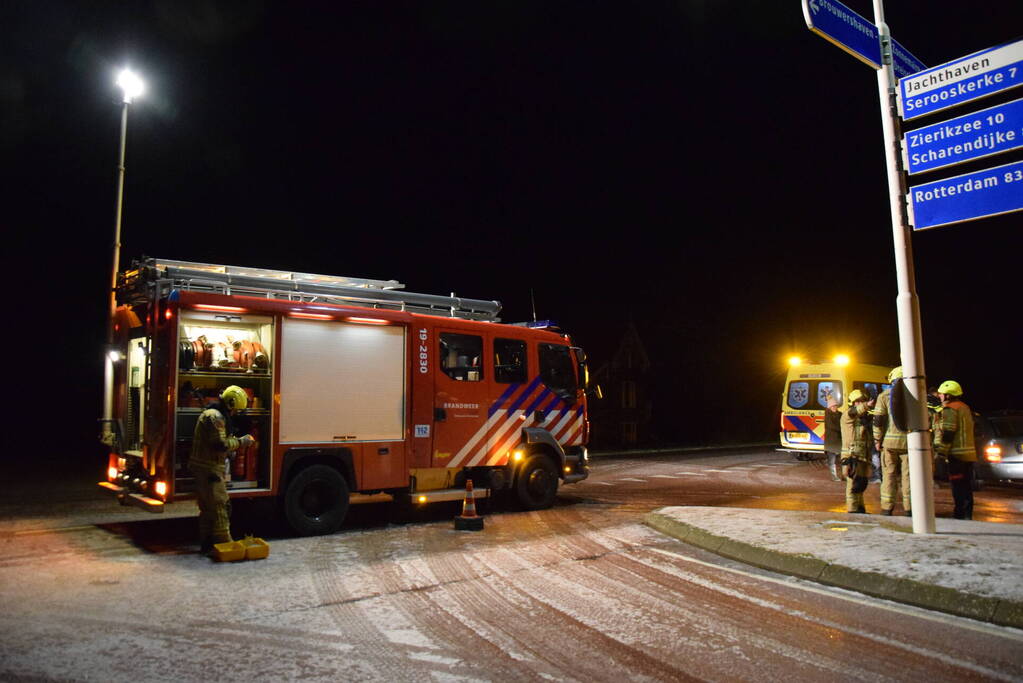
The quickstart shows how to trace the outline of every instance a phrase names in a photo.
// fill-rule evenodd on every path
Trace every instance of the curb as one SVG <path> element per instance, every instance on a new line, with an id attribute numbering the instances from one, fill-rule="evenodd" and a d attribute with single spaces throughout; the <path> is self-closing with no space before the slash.
<path id="1" fill-rule="evenodd" d="M 783 553 L 711 533 L 701 528 L 671 518 L 655 511 L 646 515 L 644 523 L 662 533 L 719 555 L 773 571 L 902 603 L 999 625 L 1023 629 L 1023 602 L 988 597 L 910 579 L 890 576 L 830 563 L 812 556 Z"/>

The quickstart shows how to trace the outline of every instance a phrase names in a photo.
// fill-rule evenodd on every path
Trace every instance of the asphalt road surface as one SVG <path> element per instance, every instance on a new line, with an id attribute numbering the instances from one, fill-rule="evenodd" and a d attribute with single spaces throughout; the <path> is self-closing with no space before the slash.
<path id="1" fill-rule="evenodd" d="M 268 560 L 218 565 L 194 553 L 194 505 L 177 504 L 160 517 L 116 506 L 85 480 L 49 481 L 45 499 L 37 486 L 14 486 L 5 472 L 0 504 L 0 680 L 180 681 L 185 680 L 529 680 L 628 681 L 725 680 L 1023 680 L 1023 633 L 888 602 L 763 571 L 720 558 L 661 535 L 641 524 L 642 514 L 662 506 L 686 504 L 842 511 L 842 486 L 829 480 L 823 467 L 768 450 L 596 460 L 590 480 L 562 489 L 554 509 L 538 512 L 501 511 L 483 503 L 487 528 L 481 532 L 455 532 L 450 521 L 459 506 L 450 504 L 415 513 L 387 504 L 355 506 L 342 532 L 323 538 L 292 538 L 264 520 L 262 505 L 238 505 L 234 533 L 256 532 L 272 542 Z M 977 494 L 977 519 L 1023 523 L 1023 489 L 990 486 Z M 936 491 L 938 515 L 950 513 L 948 489 Z M 867 509 L 877 510 L 877 486 L 870 486 Z"/>

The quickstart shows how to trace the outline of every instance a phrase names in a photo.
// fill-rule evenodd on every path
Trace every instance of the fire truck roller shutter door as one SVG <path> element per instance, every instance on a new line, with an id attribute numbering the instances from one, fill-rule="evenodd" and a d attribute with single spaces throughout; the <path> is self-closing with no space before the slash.
<path id="1" fill-rule="evenodd" d="M 363 325 L 351 323 L 287 319 L 283 321 L 281 348 L 279 355 L 280 381 L 279 439 L 281 443 L 296 444 L 330 443 L 340 437 L 350 441 L 400 441 L 404 438 L 406 418 L 404 410 L 406 401 L 405 362 L 406 328 L 399 325 Z"/>

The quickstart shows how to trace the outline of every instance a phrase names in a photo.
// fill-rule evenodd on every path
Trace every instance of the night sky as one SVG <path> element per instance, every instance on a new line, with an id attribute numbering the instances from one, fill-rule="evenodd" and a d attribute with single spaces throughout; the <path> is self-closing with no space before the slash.
<path id="1" fill-rule="evenodd" d="M 875 72 L 806 29 L 798 0 L 597 2 L 534 1 L 269 3 L 156 0 L 133 2 L 7 2 L 0 14 L 0 146 L 6 163 L 4 232 L 15 244 L 10 272 L 24 286 L 13 299 L 39 361 L 25 362 L 23 385 L 64 388 L 64 448 L 92 453 L 102 394 L 101 366 L 113 227 L 120 98 L 113 79 L 125 64 L 143 74 L 149 90 L 129 111 L 122 264 L 142 256 L 397 280 L 411 291 L 501 300 L 506 322 L 530 319 L 532 289 L 538 317 L 556 319 L 602 365 L 632 322 L 651 355 L 655 429 L 667 444 L 774 437 L 787 355 L 827 358 L 840 350 L 868 363 L 898 364 L 895 272 Z M 929 383 L 957 378 L 974 408 L 1021 407 L 1020 213 L 917 233 L 913 241 Z M 888 0 L 887 20 L 899 42 L 930 66 L 1018 38 L 1023 31 L 1023 2 L 1003 0 Z M 868 0 L 845 0 L 851 8 L 871 18 Z M 1002 154 L 990 166 L 1019 158 Z"/>

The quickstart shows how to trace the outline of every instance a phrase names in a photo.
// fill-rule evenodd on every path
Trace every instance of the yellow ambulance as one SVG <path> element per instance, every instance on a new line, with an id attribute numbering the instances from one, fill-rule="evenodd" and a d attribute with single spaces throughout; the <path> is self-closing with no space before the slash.
<path id="1" fill-rule="evenodd" d="M 780 451 L 792 453 L 798 460 L 809 460 L 824 456 L 825 412 L 830 397 L 834 397 L 843 412 L 847 407 L 847 395 L 856 388 L 874 398 L 890 385 L 886 383 L 890 367 L 852 362 L 847 355 L 838 355 L 831 362 L 809 363 L 798 357 L 789 358 L 789 369 L 781 400 L 780 425 Z"/>

